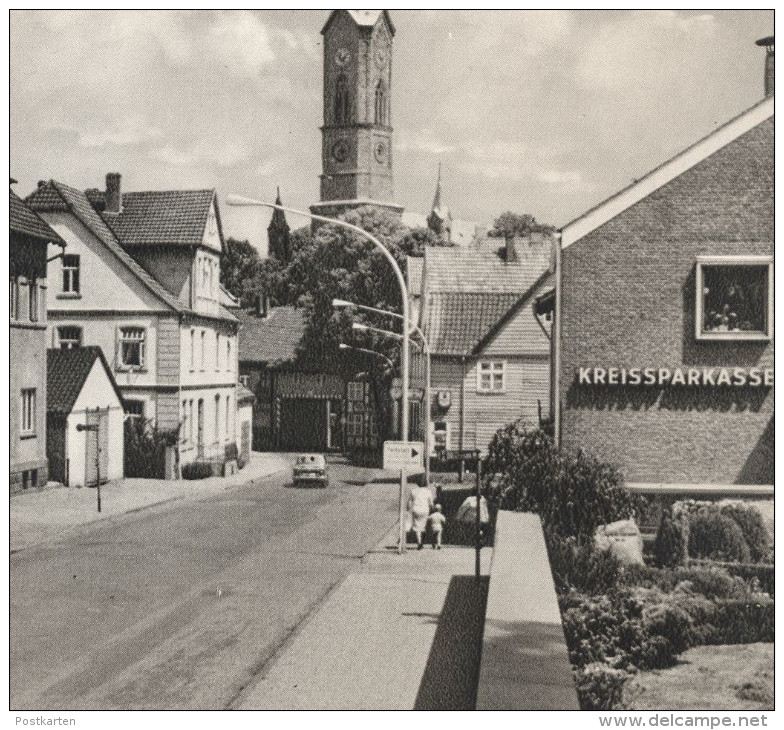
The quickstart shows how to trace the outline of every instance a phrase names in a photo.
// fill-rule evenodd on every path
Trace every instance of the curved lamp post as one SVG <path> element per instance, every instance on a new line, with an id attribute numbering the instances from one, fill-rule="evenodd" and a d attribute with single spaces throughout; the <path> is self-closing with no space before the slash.
<path id="1" fill-rule="evenodd" d="M 330 224 L 350 230 L 366 238 L 378 248 L 389 262 L 393 269 L 400 289 L 402 305 L 403 332 L 409 332 L 410 308 L 408 292 L 403 274 L 399 266 L 390 252 L 378 239 L 363 229 L 347 222 L 313 214 L 286 207 L 236 195 L 229 195 L 226 199 L 226 205 L 241 207 L 264 207 L 282 211 Z M 409 393 L 410 385 L 409 362 L 409 343 L 407 337 L 403 339 L 402 350 L 401 376 L 403 387 L 402 393 L 401 440 L 405 442 L 409 442 Z"/>
<path id="2" fill-rule="evenodd" d="M 394 364 L 391 359 L 390 359 L 382 353 L 370 349 L 353 346 L 343 343 L 339 343 L 338 347 L 342 350 L 350 350 L 372 355 L 384 360 L 393 370 Z"/>

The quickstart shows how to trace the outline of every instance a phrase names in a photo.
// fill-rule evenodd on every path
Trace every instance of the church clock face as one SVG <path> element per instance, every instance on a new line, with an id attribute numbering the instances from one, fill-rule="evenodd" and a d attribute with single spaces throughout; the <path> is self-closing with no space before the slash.
<path id="1" fill-rule="evenodd" d="M 340 67 L 344 67 L 349 62 L 351 58 L 351 54 L 349 50 L 345 48 L 339 48 L 335 55 L 335 64 Z"/>
<path id="2" fill-rule="evenodd" d="M 377 161 L 381 163 L 385 162 L 387 153 L 386 146 L 384 142 L 378 142 L 375 146 L 374 151 L 374 155 Z"/>
<path id="3" fill-rule="evenodd" d="M 343 162 L 347 159 L 349 150 L 348 143 L 342 139 L 335 142 L 332 147 L 331 152 L 333 159 L 339 162 Z"/>

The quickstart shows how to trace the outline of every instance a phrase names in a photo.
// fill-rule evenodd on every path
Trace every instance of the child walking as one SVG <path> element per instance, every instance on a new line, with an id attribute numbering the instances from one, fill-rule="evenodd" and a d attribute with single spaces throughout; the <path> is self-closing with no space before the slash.
<path id="1" fill-rule="evenodd" d="M 433 549 L 441 550 L 442 535 L 443 529 L 446 519 L 442 511 L 442 508 L 440 504 L 435 504 L 433 513 L 428 517 L 429 528 L 431 532 Z"/>

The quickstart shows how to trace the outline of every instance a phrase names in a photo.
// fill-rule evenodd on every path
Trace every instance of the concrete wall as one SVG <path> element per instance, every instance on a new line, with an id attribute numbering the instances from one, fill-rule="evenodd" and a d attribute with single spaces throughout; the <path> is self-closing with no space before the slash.
<path id="1" fill-rule="evenodd" d="M 580 447 L 619 466 L 629 482 L 758 484 L 773 482 L 773 388 L 578 386 L 578 368 L 595 366 L 673 368 L 704 367 L 773 367 L 773 341 L 698 341 L 695 337 L 695 267 L 697 255 L 774 254 L 773 119 L 765 121 L 564 250 L 561 353 L 562 440 L 567 448 Z"/>
<path id="2" fill-rule="evenodd" d="M 536 514 L 499 511 L 497 519 L 481 657 L 476 710 L 579 710 L 578 699 L 562 627 L 561 617 L 540 520 Z"/>

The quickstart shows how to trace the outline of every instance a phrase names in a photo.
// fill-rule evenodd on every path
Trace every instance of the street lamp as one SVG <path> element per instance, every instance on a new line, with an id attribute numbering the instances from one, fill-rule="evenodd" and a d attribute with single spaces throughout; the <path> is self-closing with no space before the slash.
<path id="1" fill-rule="evenodd" d="M 339 343 L 338 347 L 342 350 L 352 350 L 375 356 L 384 360 L 393 370 L 394 366 L 393 361 L 383 354 L 374 350 L 353 346 L 343 343 Z"/>
<path id="2" fill-rule="evenodd" d="M 259 206 L 287 212 L 347 229 L 365 237 L 379 249 L 389 262 L 393 269 L 399 285 L 402 302 L 403 331 L 408 333 L 410 317 L 410 306 L 408 292 L 403 274 L 399 266 L 390 252 L 378 239 L 360 227 L 343 221 L 313 214 L 286 207 L 236 195 L 229 195 L 226 199 L 226 204 L 231 206 L 246 207 Z M 402 346 L 401 378 L 403 383 L 402 402 L 402 428 L 401 441 L 409 442 L 409 392 L 410 384 L 409 361 L 409 347 L 408 338 L 404 338 Z"/>
<path id="3" fill-rule="evenodd" d="M 422 347 L 425 358 L 425 416 L 424 433 L 425 455 L 425 476 L 426 486 L 430 485 L 430 434 L 431 412 L 431 364 L 429 343 L 420 327 L 412 323 L 409 333 L 418 333 L 423 343 Z M 400 319 L 400 315 L 364 305 L 360 305 L 338 299 L 333 299 L 333 308 L 347 308 L 352 307 L 381 314 L 386 314 Z M 402 335 L 384 330 L 379 329 L 355 322 L 351 324 L 354 330 L 365 331 L 371 331 L 392 336 L 396 338 L 403 339 Z"/>

